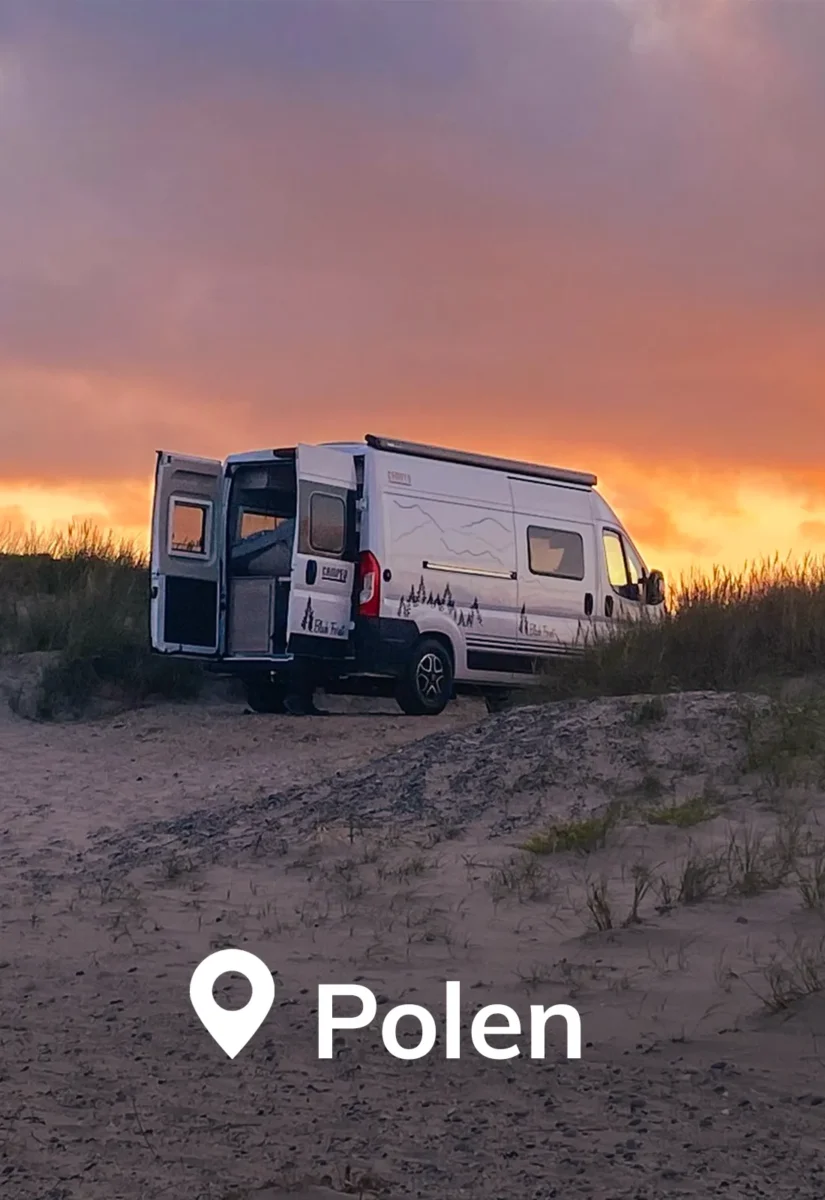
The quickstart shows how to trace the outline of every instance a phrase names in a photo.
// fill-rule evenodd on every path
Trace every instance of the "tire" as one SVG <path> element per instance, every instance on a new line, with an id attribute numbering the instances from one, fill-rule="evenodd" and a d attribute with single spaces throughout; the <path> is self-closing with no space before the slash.
<path id="1" fill-rule="evenodd" d="M 453 667 L 449 652 L 441 642 L 433 638 L 424 638 L 415 646 L 398 684 L 396 699 L 403 712 L 408 715 L 439 715 L 452 697 L 453 685 Z"/>
<path id="2" fill-rule="evenodd" d="M 286 690 L 282 682 L 272 680 L 264 675 L 251 677 L 247 680 L 245 685 L 247 704 L 254 713 L 281 714 L 286 711 L 285 706 Z"/>

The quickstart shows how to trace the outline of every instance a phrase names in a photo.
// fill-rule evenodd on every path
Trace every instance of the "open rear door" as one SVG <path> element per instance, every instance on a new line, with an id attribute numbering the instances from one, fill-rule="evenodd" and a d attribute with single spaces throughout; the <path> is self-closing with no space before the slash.
<path id="1" fill-rule="evenodd" d="M 153 648 L 159 652 L 211 656 L 218 654 L 221 573 L 223 464 L 216 460 L 184 457 L 161 451 L 157 460 L 153 509 L 151 567 L 151 636 Z"/>
<path id="2" fill-rule="evenodd" d="M 352 617 L 357 553 L 355 522 L 356 479 L 354 458 L 351 453 L 322 446 L 298 445 L 296 453 L 297 497 L 297 534 L 293 551 L 288 621 L 288 652 L 323 657 L 347 657 L 351 652 Z"/>

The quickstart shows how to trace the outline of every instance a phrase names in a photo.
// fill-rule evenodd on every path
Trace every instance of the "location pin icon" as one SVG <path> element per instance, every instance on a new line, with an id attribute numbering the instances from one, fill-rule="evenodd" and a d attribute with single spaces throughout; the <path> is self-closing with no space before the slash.
<path id="1" fill-rule="evenodd" d="M 260 958 L 244 950 L 230 948 L 218 951 L 205 958 L 195 969 L 190 982 L 190 1000 L 196 1014 L 206 1029 L 229 1058 L 235 1058 L 256 1032 L 266 1017 L 274 1001 L 275 987 L 270 970 Z M 230 972 L 235 972 L 245 976 L 251 985 L 252 995 L 246 1006 L 238 1010 L 227 1010 L 220 1006 L 213 997 L 213 986 L 219 977 Z"/>

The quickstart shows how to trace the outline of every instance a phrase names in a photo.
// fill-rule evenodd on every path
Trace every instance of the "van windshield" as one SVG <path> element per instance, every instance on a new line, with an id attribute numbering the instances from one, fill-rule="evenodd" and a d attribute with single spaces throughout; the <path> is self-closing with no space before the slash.
<path id="1" fill-rule="evenodd" d="M 631 583 L 640 585 L 644 583 L 647 574 L 641 559 L 628 539 L 625 539 L 625 548 Z"/>

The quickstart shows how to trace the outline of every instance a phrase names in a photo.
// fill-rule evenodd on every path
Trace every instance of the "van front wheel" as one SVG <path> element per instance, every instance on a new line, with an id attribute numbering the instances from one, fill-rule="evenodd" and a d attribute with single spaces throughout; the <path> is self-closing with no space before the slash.
<path id="1" fill-rule="evenodd" d="M 417 644 L 399 681 L 396 697 L 403 712 L 408 715 L 437 715 L 443 711 L 452 696 L 453 684 L 453 669 L 449 653 L 441 642 L 432 638 L 425 638 Z"/>

